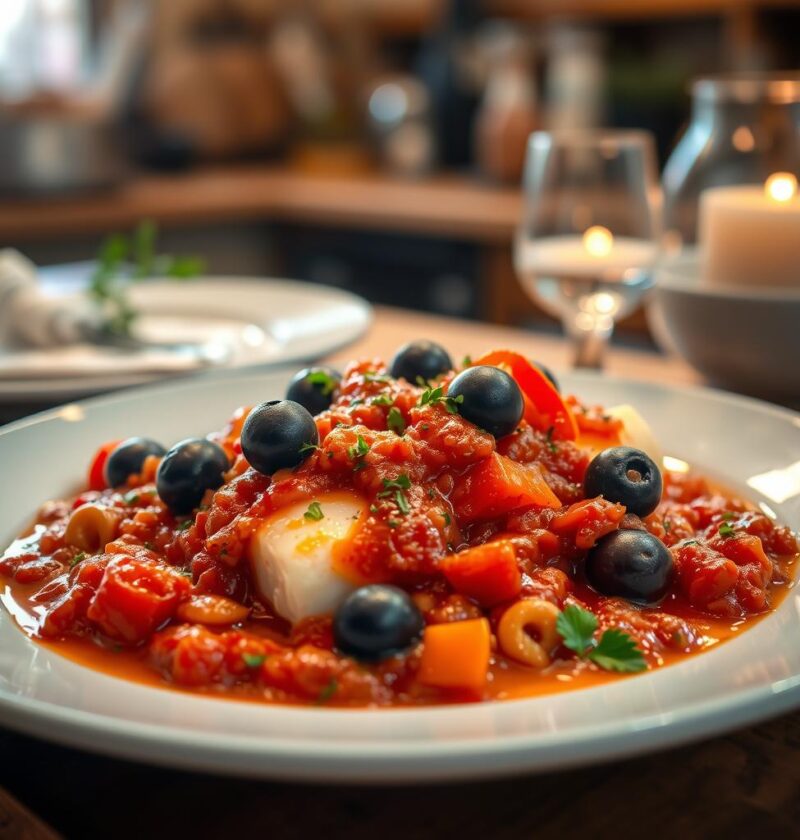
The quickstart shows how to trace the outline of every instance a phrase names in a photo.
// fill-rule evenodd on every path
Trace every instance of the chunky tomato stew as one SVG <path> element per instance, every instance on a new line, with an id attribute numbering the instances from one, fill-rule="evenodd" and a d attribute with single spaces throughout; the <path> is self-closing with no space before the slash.
<path id="1" fill-rule="evenodd" d="M 379 360 L 354 362 L 342 373 L 320 366 L 296 374 L 284 398 L 237 410 L 223 430 L 165 448 L 154 440 L 135 438 L 103 444 L 88 467 L 87 486 L 76 497 L 43 505 L 30 532 L 13 543 L 0 560 L 0 595 L 27 633 L 71 658 L 116 675 L 222 696 L 270 702 L 336 706 L 404 706 L 501 699 L 582 687 L 663 666 L 725 640 L 774 608 L 791 583 L 799 546 L 794 534 L 742 499 L 720 490 L 662 453 L 644 418 L 631 406 L 596 407 L 562 394 L 549 371 L 508 350 L 454 366 L 445 350 L 432 342 L 416 341 L 400 349 L 388 366 Z"/>

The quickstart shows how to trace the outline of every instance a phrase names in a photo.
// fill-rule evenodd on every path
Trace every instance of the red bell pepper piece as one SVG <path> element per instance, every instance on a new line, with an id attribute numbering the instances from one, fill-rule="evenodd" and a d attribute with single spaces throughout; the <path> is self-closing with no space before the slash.
<path id="1" fill-rule="evenodd" d="M 561 503 L 545 481 L 537 464 L 522 465 L 496 452 L 467 471 L 457 483 L 450 498 L 460 523 L 493 518 L 518 510 L 531 507 L 543 507 L 560 508 Z"/>
<path id="2" fill-rule="evenodd" d="M 119 444 L 122 441 L 114 440 L 103 444 L 96 452 L 91 462 L 87 475 L 88 490 L 99 491 L 106 489 L 107 485 L 104 474 L 104 468 L 110 454 Z"/>

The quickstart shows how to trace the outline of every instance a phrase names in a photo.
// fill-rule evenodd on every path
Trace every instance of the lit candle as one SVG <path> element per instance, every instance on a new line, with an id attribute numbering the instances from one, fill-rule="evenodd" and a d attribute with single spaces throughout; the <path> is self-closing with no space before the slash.
<path id="1" fill-rule="evenodd" d="M 541 239 L 521 240 L 518 244 L 516 259 L 521 270 L 544 276 L 593 279 L 601 277 L 613 281 L 624 280 L 627 271 L 650 267 L 654 263 L 657 253 L 656 245 L 651 241 L 629 237 L 614 236 L 607 228 L 598 225 L 590 227 L 581 234 L 546 237 Z"/>
<path id="2" fill-rule="evenodd" d="M 700 202 L 699 243 L 702 251 L 703 275 L 707 282 L 717 285 L 750 286 L 760 285 L 777 286 L 800 285 L 800 199 L 796 177 L 789 173 L 775 173 L 769 177 L 763 186 L 751 185 L 711 188 L 702 193 Z"/>

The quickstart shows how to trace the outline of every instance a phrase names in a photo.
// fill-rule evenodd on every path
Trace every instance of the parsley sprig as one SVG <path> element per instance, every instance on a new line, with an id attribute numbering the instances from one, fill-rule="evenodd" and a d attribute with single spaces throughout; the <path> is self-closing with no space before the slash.
<path id="1" fill-rule="evenodd" d="M 152 221 L 147 220 L 140 223 L 130 236 L 117 233 L 110 236 L 105 240 L 97 257 L 96 264 L 87 289 L 88 296 L 96 304 L 102 315 L 104 328 L 109 332 L 118 335 L 129 335 L 132 324 L 139 314 L 129 299 L 128 292 L 130 284 L 148 277 L 161 276 L 179 280 L 187 280 L 203 272 L 204 266 L 202 260 L 194 257 L 175 257 L 156 254 L 157 227 Z"/>
<path id="2" fill-rule="evenodd" d="M 354 471 L 358 471 L 365 468 L 367 465 L 364 458 L 370 450 L 370 446 L 361 435 L 358 435 L 356 444 L 352 445 L 347 448 L 347 454 L 349 459 L 355 462 Z"/>
<path id="3" fill-rule="evenodd" d="M 248 668 L 255 669 L 260 667 L 265 662 L 267 658 L 265 654 L 260 654 L 246 652 L 242 654 L 242 659 L 244 663 Z"/>
<path id="4" fill-rule="evenodd" d="M 419 406 L 443 404 L 448 413 L 453 414 L 458 413 L 458 407 L 463 401 L 463 394 L 456 397 L 451 397 L 444 394 L 444 390 L 442 386 L 434 388 L 427 388 L 420 397 Z"/>
<path id="5" fill-rule="evenodd" d="M 325 517 L 320 504 L 318 501 L 312 501 L 309 505 L 304 514 L 304 518 L 310 521 L 319 521 Z"/>
<path id="6" fill-rule="evenodd" d="M 377 494 L 377 498 L 384 498 L 393 497 L 400 513 L 405 516 L 411 511 L 405 491 L 411 488 L 411 482 L 407 474 L 401 474 L 395 479 L 389 479 L 383 478 L 382 483 L 384 489 Z"/>
<path id="7" fill-rule="evenodd" d="M 312 385 L 317 385 L 324 396 L 330 396 L 338 385 L 338 380 L 325 370 L 312 370 L 305 376 L 305 380 Z"/>
<path id="8" fill-rule="evenodd" d="M 599 624 L 596 616 L 591 612 L 576 605 L 567 605 L 556 620 L 556 628 L 566 647 L 578 654 L 581 659 L 588 659 L 603 669 L 625 673 L 634 673 L 646 670 L 647 666 L 643 653 L 637 646 L 633 638 L 623 631 L 613 628 L 605 630 L 599 640 L 594 639 Z"/>
<path id="9" fill-rule="evenodd" d="M 406 427 L 406 423 L 404 417 L 397 407 L 392 406 L 387 415 L 387 428 L 392 431 L 394 431 L 397 435 L 402 436 Z"/>

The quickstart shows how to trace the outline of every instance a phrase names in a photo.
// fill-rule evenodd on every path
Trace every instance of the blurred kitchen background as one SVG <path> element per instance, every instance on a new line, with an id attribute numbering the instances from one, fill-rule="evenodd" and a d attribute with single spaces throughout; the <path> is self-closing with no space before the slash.
<path id="1" fill-rule="evenodd" d="M 479 320 L 558 330 L 558 325 L 529 302 L 513 274 L 511 240 L 521 212 L 520 178 L 526 138 L 536 128 L 639 127 L 654 132 L 662 165 L 689 117 L 688 81 L 702 74 L 800 67 L 800 3 L 787 0 L 244 0 L 4 0 L 0 4 L 0 245 L 14 245 L 42 266 L 91 258 L 109 232 L 129 229 L 143 218 L 158 222 L 163 250 L 202 254 L 209 272 L 296 277 L 351 290 L 368 300 Z M 646 322 L 640 311 L 621 324 L 621 340 L 647 343 Z"/>

